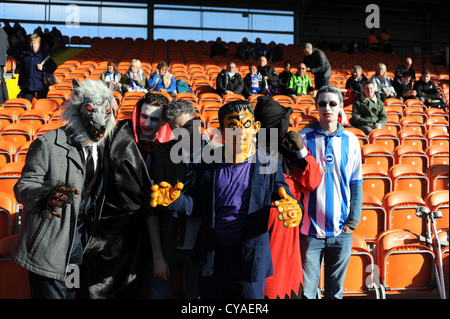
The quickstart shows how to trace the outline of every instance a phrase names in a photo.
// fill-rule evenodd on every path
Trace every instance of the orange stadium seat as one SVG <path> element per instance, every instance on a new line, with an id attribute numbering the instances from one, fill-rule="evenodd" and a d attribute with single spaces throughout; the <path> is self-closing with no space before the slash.
<path id="1" fill-rule="evenodd" d="M 35 134 L 34 139 L 36 139 L 40 136 L 50 131 L 59 128 L 63 124 L 58 121 L 53 121 L 43 125 L 37 130 Z"/>
<path id="2" fill-rule="evenodd" d="M 449 147 L 437 145 L 430 145 L 425 151 L 429 159 L 429 166 L 436 164 L 444 164 L 449 165 L 450 161 L 449 160 Z"/>
<path id="3" fill-rule="evenodd" d="M 424 171 L 421 170 L 412 165 L 408 164 L 396 164 L 389 169 L 389 177 L 391 178 L 393 185 L 393 191 L 399 190 L 408 191 L 416 194 L 424 198 L 428 194 L 430 187 L 430 181 Z"/>
<path id="4" fill-rule="evenodd" d="M 28 110 L 21 113 L 18 118 L 17 123 L 23 123 L 28 124 L 33 128 L 34 132 L 41 126 L 47 123 L 50 117 L 50 113 L 46 111 L 42 110 L 38 110 L 33 109 L 29 110 Z"/>
<path id="5" fill-rule="evenodd" d="M 381 201 L 386 194 L 392 191 L 392 182 L 387 172 L 383 168 L 378 165 L 370 163 L 362 163 L 361 167 L 362 169 L 362 174 L 364 182 L 363 185 L 363 191 L 371 194 L 377 197 Z"/>
<path id="6" fill-rule="evenodd" d="M 40 110 L 49 112 L 53 112 L 59 109 L 59 104 L 54 100 L 46 98 L 42 99 L 37 99 L 32 105 L 31 109 L 36 110 Z"/>
<path id="7" fill-rule="evenodd" d="M 406 144 L 419 147 L 423 150 L 425 150 L 428 146 L 428 141 L 425 137 L 420 131 L 407 128 L 407 129 L 400 130 L 397 135 L 400 141 L 400 144 L 404 145 Z"/>
<path id="8" fill-rule="evenodd" d="M 19 115 L 19 114 L 23 112 L 23 110 L 18 111 L 12 108 L 3 108 L 5 109 L 0 109 L 0 126 L 2 127 L 8 124 L 14 123 L 16 122 Z"/>
<path id="9" fill-rule="evenodd" d="M 356 135 L 359 141 L 360 145 L 360 147 L 362 147 L 367 144 L 369 144 L 369 139 L 363 131 L 355 127 L 345 127 L 345 129 L 351 132 L 355 135 Z"/>
<path id="10" fill-rule="evenodd" d="M 421 132 L 423 135 L 426 131 L 426 124 L 425 126 L 426 121 L 422 116 L 414 115 L 409 115 L 411 116 L 401 118 L 399 123 L 402 129 L 404 129 L 408 128 L 413 130 L 417 130 Z"/>
<path id="11" fill-rule="evenodd" d="M 12 98 L 7 100 L 6 100 L 3 105 L 3 109 L 7 109 L 5 108 L 12 109 L 22 111 L 26 110 L 31 109 L 32 103 L 28 100 L 24 98 Z"/>
<path id="12" fill-rule="evenodd" d="M 18 204 L 14 196 L 8 193 L 0 192 L 0 240 L 14 233 L 15 227 Z"/>
<path id="13" fill-rule="evenodd" d="M 387 294 L 423 291 L 431 291 L 434 286 L 434 260 L 435 256 L 433 251 L 420 241 L 420 236 L 407 230 L 394 229 L 385 231 L 377 236 L 376 243 L 377 264 L 382 286 Z"/>
<path id="14" fill-rule="evenodd" d="M 225 104 L 233 101 L 240 100 L 246 100 L 243 95 L 239 94 L 227 94 L 223 96 L 222 103 Z"/>
<path id="15" fill-rule="evenodd" d="M 415 167 L 421 171 L 425 172 L 429 165 L 429 159 L 425 151 L 418 147 L 411 145 L 406 144 L 400 145 L 394 150 L 394 158 L 396 164 L 409 164 Z"/>
<path id="16" fill-rule="evenodd" d="M 33 139 L 33 135 L 34 133 L 33 129 L 30 125 L 21 123 L 13 123 L 5 126 L 0 132 L 0 139 L 9 141 L 13 143 L 17 148 L 24 143 Z"/>
<path id="17" fill-rule="evenodd" d="M 440 128 L 432 128 L 428 130 L 427 130 L 424 136 L 427 138 L 429 146 L 433 145 L 437 145 L 449 147 L 449 133 L 448 133 L 444 131 Z"/>
<path id="18" fill-rule="evenodd" d="M 4 140 L 0 140 L 0 167 L 5 164 L 8 163 L 13 162 L 16 149 L 16 147 L 12 142 Z"/>
<path id="19" fill-rule="evenodd" d="M 420 207 L 426 207 L 426 203 L 422 197 L 416 193 L 402 190 L 396 190 L 398 191 L 393 191 L 385 195 L 383 199 L 383 203 L 387 216 L 387 222 L 386 229 L 406 229 L 417 234 L 425 234 L 426 231 L 425 220 L 415 216 L 416 210 Z"/>
<path id="20" fill-rule="evenodd" d="M 430 192 L 438 190 L 449 190 L 449 165 L 443 164 L 434 164 L 427 169 L 426 173 L 428 177 L 430 184 Z"/>
<path id="21" fill-rule="evenodd" d="M 28 151 L 29 147 L 33 141 L 30 141 L 26 142 L 19 147 L 15 153 L 14 157 L 14 161 L 16 162 L 20 162 L 24 163 L 25 161 L 26 155 Z"/>
<path id="22" fill-rule="evenodd" d="M 369 134 L 369 142 L 372 144 L 376 144 L 381 145 L 385 147 L 389 150 L 390 153 L 393 153 L 394 149 L 399 145 L 400 145 L 400 141 L 396 133 L 385 128 L 383 129 L 373 129 Z"/>
<path id="23" fill-rule="evenodd" d="M 361 149 L 362 163 L 369 163 L 377 165 L 385 172 L 387 173 L 392 165 L 394 165 L 395 160 L 393 155 L 388 148 L 382 145 L 376 144 L 366 144 Z"/>
<path id="24" fill-rule="evenodd" d="M 377 235 L 386 229 L 387 218 L 387 214 L 381 200 L 378 197 L 371 193 L 364 191 L 363 194 L 362 207 L 360 223 L 358 228 L 353 232 L 360 235 L 365 241 L 369 243 L 373 243 Z"/>
<path id="25" fill-rule="evenodd" d="M 13 187 L 21 176 L 22 169 L 24 165 L 24 163 L 13 162 L 5 164 L 1 167 L 0 168 L 0 187 L 1 191 L 9 194 L 14 197 Z"/>
<path id="26" fill-rule="evenodd" d="M 449 227 L 449 194 L 448 190 L 437 190 L 429 193 L 425 200 L 430 211 L 440 211 L 444 217 L 436 219 L 436 225 L 437 229 L 444 229 Z"/>

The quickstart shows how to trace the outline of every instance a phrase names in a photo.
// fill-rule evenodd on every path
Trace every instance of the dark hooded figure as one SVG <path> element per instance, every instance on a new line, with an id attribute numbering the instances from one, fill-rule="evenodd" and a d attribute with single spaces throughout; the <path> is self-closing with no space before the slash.
<path id="1" fill-rule="evenodd" d="M 266 134 L 266 150 L 274 156 L 273 152 L 277 151 L 282 167 L 286 182 L 295 198 L 300 201 L 302 194 L 315 189 L 321 179 L 321 173 L 318 165 L 301 141 L 299 133 L 293 130 L 288 131 L 292 108 L 283 106 L 269 97 L 260 96 L 255 107 L 255 119 L 261 123 L 261 128 L 258 134 L 258 142 L 261 143 L 262 134 Z M 279 214 L 277 208 L 272 208 L 269 217 L 269 225 L 270 244 L 273 266 L 273 276 L 267 278 L 264 293 L 265 298 L 273 299 L 278 298 L 296 298 L 301 295 L 303 278 L 301 264 L 299 230 L 298 226 L 289 228 L 284 227 L 278 220 Z M 271 140 L 270 129 L 276 129 L 278 137 Z M 262 149 L 265 145 L 259 145 Z"/>

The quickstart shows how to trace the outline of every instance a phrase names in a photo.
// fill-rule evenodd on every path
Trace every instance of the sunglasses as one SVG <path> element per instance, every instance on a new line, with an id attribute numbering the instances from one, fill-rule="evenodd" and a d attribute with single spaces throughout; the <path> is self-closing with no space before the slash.
<path id="1" fill-rule="evenodd" d="M 327 107 L 325 106 L 330 105 L 330 107 L 334 107 L 338 106 L 338 103 L 334 101 L 328 102 L 330 103 L 323 101 L 319 102 L 318 101 L 318 106 L 321 107 Z"/>

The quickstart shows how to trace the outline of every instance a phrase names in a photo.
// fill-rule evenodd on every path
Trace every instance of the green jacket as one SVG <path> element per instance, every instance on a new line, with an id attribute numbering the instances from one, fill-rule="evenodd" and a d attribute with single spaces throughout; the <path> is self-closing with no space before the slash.
<path id="1" fill-rule="evenodd" d="M 291 76 L 288 88 L 291 89 L 294 94 L 298 95 L 303 94 L 307 94 L 308 91 L 314 90 L 310 77 L 307 75 L 301 76 L 296 73 Z"/>
<path id="2" fill-rule="evenodd" d="M 349 122 L 354 126 L 363 126 L 363 125 L 379 123 L 384 127 L 387 123 L 387 117 L 385 112 L 384 103 L 380 100 L 375 97 L 371 99 L 366 98 L 358 99 L 353 103 L 352 112 L 352 116 Z"/>

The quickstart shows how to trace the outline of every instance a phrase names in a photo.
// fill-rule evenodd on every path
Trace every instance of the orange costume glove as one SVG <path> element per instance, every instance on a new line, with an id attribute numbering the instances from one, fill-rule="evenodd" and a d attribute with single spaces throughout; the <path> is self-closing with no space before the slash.
<path id="1" fill-rule="evenodd" d="M 151 190 L 152 190 L 150 203 L 151 207 L 162 206 L 166 207 L 173 203 L 179 197 L 184 186 L 183 183 L 179 182 L 173 188 L 168 182 L 162 182 L 158 185 L 152 186 Z"/>
<path id="2" fill-rule="evenodd" d="M 281 199 L 274 202 L 274 203 L 277 208 L 279 213 L 278 218 L 281 221 L 283 221 L 283 227 L 295 227 L 299 225 L 302 219 L 302 210 L 297 201 L 293 198 L 288 195 L 283 187 L 280 187 L 278 191 L 279 195 L 280 195 Z"/>

